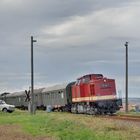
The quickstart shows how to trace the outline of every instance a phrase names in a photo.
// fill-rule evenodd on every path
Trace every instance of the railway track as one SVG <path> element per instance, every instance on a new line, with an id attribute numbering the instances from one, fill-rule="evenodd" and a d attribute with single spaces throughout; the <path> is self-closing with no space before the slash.
<path id="1" fill-rule="evenodd" d="M 113 115 L 111 116 L 103 116 L 103 118 L 107 118 L 117 120 L 122 120 L 131 121 L 140 122 L 140 116 L 136 116 L 124 115 Z"/>

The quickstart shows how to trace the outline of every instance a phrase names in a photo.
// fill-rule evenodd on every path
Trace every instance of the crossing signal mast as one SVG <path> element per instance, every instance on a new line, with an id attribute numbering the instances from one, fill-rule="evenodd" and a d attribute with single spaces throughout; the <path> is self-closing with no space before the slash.
<path id="1" fill-rule="evenodd" d="M 35 107 L 34 98 L 34 67 L 33 54 L 33 43 L 38 41 L 36 40 L 35 39 L 34 41 L 33 36 L 31 36 L 31 105 L 30 112 L 31 114 L 35 114 L 35 109 L 36 111 Z"/>
<path id="2" fill-rule="evenodd" d="M 126 69 L 126 72 L 125 75 L 126 73 L 125 78 L 125 97 L 126 95 L 125 99 L 126 97 L 125 104 L 125 110 L 127 114 L 128 110 L 128 42 L 127 42 L 124 44 L 126 48 L 126 60 L 125 58 L 126 62 L 126 63 L 125 67 L 126 65 L 125 71 Z"/>

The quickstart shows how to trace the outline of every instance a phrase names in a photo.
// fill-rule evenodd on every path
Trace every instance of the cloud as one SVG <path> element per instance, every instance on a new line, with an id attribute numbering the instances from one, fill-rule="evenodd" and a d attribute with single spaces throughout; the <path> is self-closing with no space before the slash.
<path id="1" fill-rule="evenodd" d="M 138 0 L 117 0 L 108 0 L 100 2 L 96 0 L 73 0 L 69 1 L 63 0 L 46 0 L 48 1 L 40 0 L 0 0 L 0 16 L 1 20 L 0 27 L 0 40 L 1 44 L 0 49 L 0 83 L 4 84 L 6 89 L 19 89 L 30 84 L 30 80 L 28 76 L 30 72 L 30 37 L 32 34 L 37 41 L 34 45 L 34 54 L 35 74 L 36 84 L 43 85 L 68 81 L 72 81 L 83 74 L 92 73 L 102 73 L 108 77 L 113 77 L 117 80 L 118 89 L 124 91 L 124 87 L 125 63 L 125 49 L 124 45 L 125 41 L 129 41 L 129 72 L 130 76 L 135 78 L 133 80 L 140 76 L 139 69 L 139 59 L 140 29 L 138 28 L 140 23 L 139 17 L 140 13 L 139 9 L 140 3 Z M 131 88 L 135 90 L 137 96 L 139 89 L 133 88 L 140 83 L 138 80 L 131 84 Z"/>
<path id="2" fill-rule="evenodd" d="M 118 37 L 128 40 L 126 39 L 131 39 L 131 37 L 136 38 L 134 39 L 138 40 L 138 28 L 135 28 L 135 26 L 138 26 L 140 21 L 137 17 L 140 13 L 139 11 L 139 7 L 132 4 L 131 4 L 124 7 L 119 7 L 113 8 L 115 7 L 106 9 L 94 11 L 89 14 L 80 16 L 74 16 L 64 22 L 61 23 L 56 25 L 51 26 L 43 27 L 42 32 L 46 34 L 46 38 L 43 40 L 46 40 L 46 44 L 51 46 L 52 45 L 53 46 L 59 43 L 61 47 L 62 46 L 61 44 L 65 45 L 65 46 L 70 44 L 70 43 L 75 45 L 88 44 L 92 44 L 102 42 L 106 40 L 118 38 Z"/>

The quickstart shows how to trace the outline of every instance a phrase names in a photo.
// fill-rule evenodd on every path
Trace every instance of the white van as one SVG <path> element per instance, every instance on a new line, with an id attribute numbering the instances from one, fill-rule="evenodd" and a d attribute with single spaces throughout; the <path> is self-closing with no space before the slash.
<path id="1" fill-rule="evenodd" d="M 15 106 L 13 105 L 6 104 L 5 101 L 1 100 L 0 101 L 0 111 L 7 112 L 11 113 L 12 112 L 15 110 Z"/>

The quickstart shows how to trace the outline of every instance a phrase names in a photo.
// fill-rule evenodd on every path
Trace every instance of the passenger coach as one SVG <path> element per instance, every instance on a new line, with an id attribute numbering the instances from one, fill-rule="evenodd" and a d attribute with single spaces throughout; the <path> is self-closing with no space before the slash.
<path id="1" fill-rule="evenodd" d="M 57 109 L 63 111 L 71 111 L 72 96 L 71 93 L 71 86 L 76 82 L 71 82 L 73 83 L 65 84 L 57 85 L 50 87 L 48 87 L 42 90 L 43 102 L 44 106 L 50 106 L 54 109 L 53 110 Z"/>

